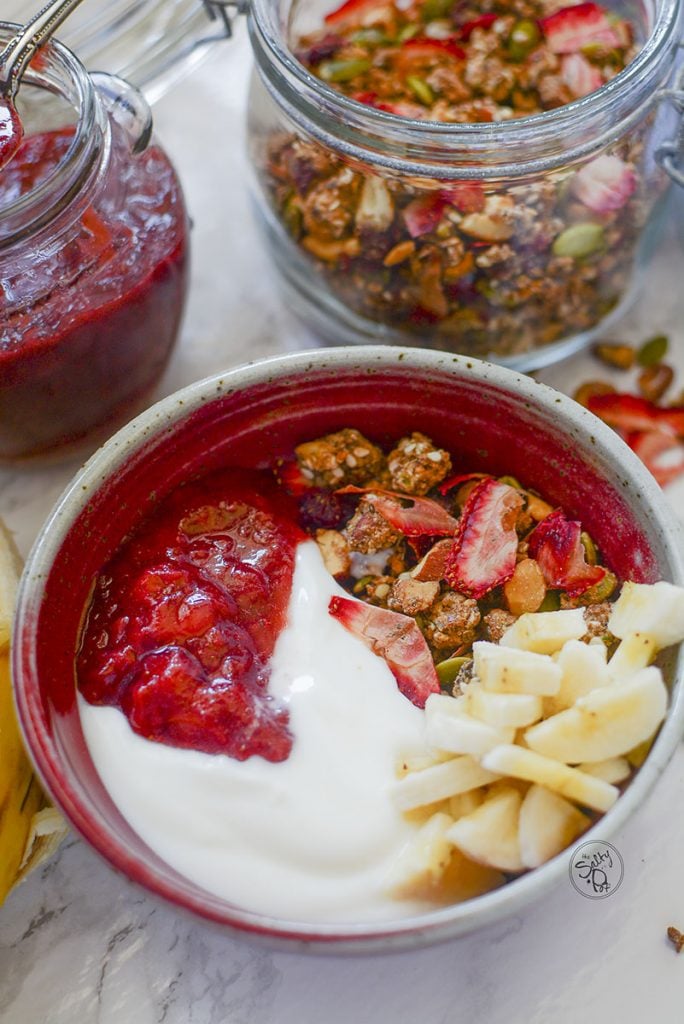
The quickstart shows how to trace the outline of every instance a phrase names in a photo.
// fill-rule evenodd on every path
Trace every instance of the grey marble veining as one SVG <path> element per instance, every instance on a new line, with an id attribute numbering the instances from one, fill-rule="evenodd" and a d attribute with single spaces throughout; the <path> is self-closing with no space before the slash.
<path id="1" fill-rule="evenodd" d="M 0 910 L 0 1023 L 5 1024 L 419 1024 L 604 1024 L 681 1021 L 684 1002 L 684 954 L 678 958 L 664 937 L 669 923 L 684 929 L 684 884 L 682 880 L 684 753 L 681 749 L 643 808 L 613 840 L 625 860 L 625 882 L 612 897 L 595 902 L 581 898 L 566 881 L 525 913 L 468 938 L 419 952 L 367 958 L 311 957 L 275 952 L 253 945 L 156 901 L 115 873 L 75 836 L 66 841 L 53 859 L 17 890 Z M 159 134 L 181 172 L 194 224 L 192 293 L 182 340 L 159 390 L 160 395 L 227 366 L 313 343 L 282 307 L 249 216 L 242 125 L 248 54 L 243 31 L 238 39 L 163 100 L 155 111 Z M 679 371 L 684 374 L 682 252 L 672 238 L 662 248 L 648 276 L 642 299 L 625 322 L 620 334 L 634 342 L 661 330 L 672 334 Z M 79 463 L 0 473 L 0 511 L 26 553 L 48 511 Z M 541 375 L 544 379 L 568 392 L 598 369 L 582 355 Z M 668 492 L 678 511 L 684 512 L 684 484 Z"/>

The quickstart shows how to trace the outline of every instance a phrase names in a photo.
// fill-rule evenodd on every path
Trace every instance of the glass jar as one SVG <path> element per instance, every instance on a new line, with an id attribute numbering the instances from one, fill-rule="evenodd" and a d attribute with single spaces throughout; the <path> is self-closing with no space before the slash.
<path id="1" fill-rule="evenodd" d="M 452 124 L 411 120 L 355 102 L 312 75 L 293 55 L 293 40 L 322 22 L 328 4 L 293 4 L 293 0 L 253 0 L 249 29 L 256 62 L 248 114 L 249 142 L 258 219 L 272 253 L 289 303 L 325 340 L 352 343 L 375 341 L 420 345 L 485 357 L 526 370 L 543 366 L 578 349 L 620 317 L 633 296 L 639 273 L 652 248 L 669 179 L 661 163 L 679 161 L 681 153 L 672 149 L 684 95 L 680 86 L 667 90 L 675 72 L 681 5 L 675 0 L 625 4 L 619 11 L 634 26 L 641 49 L 633 61 L 608 83 L 586 97 L 545 113 L 488 124 Z M 408 205 L 438 213 L 429 234 L 411 232 L 405 212 Z M 617 200 L 597 203 L 596 192 L 617 168 L 629 183 Z M 316 226 L 317 210 L 336 210 L 335 218 Z M 468 206 L 477 197 L 477 216 Z"/>
<path id="2" fill-rule="evenodd" d="M 89 75 L 70 51 L 55 42 L 42 50 L 26 72 L 17 103 L 26 134 L 21 150 L 0 173 L 0 460 L 7 461 L 67 450 L 93 435 L 104 435 L 144 404 L 168 361 L 179 327 L 187 288 L 187 220 L 182 194 L 174 171 L 163 150 L 151 143 L 152 117 L 143 97 L 124 81 L 105 74 Z M 1 25 L 0 46 L 9 41 L 16 27 Z"/>

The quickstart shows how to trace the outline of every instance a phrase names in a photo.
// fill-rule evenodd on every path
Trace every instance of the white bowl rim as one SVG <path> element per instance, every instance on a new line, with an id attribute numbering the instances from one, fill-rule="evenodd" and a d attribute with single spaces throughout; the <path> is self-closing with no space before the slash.
<path id="1" fill-rule="evenodd" d="M 419 349 L 372 345 L 308 350 L 245 363 L 190 384 L 156 403 L 118 431 L 81 468 L 61 495 L 41 530 L 28 557 L 18 593 L 14 633 L 15 640 L 23 633 L 29 610 L 39 604 L 43 583 L 61 543 L 91 495 L 132 455 L 160 436 L 164 430 L 189 416 L 211 400 L 257 385 L 313 370 L 389 369 L 406 368 L 442 374 L 457 371 L 507 391 L 565 421 L 567 427 L 593 436 L 592 452 L 613 458 L 629 475 L 635 493 L 660 534 L 671 572 L 671 582 L 684 587 L 684 532 L 651 474 L 615 432 L 568 396 L 515 370 L 464 356 Z M 221 926 L 281 948 L 334 953 L 384 952 L 421 946 L 463 935 L 518 912 L 553 887 L 568 871 L 572 855 L 572 846 L 546 864 L 489 893 L 417 916 L 353 925 L 291 921 L 231 908 Z M 667 717 L 647 758 L 615 805 L 582 838 L 582 842 L 609 837 L 634 813 L 665 768 L 684 733 L 684 653 L 680 650 L 673 679 L 672 698 Z M 24 737 L 41 779 L 57 805 L 70 815 L 34 753 L 41 727 L 22 685 L 15 683 L 15 700 Z M 213 921 L 217 917 L 157 891 L 156 894 Z M 20 679 L 19 644 L 14 642 L 14 678 Z M 126 870 L 98 848 L 97 852 L 120 871 Z M 117 845 L 116 833 L 110 833 L 110 844 Z"/>

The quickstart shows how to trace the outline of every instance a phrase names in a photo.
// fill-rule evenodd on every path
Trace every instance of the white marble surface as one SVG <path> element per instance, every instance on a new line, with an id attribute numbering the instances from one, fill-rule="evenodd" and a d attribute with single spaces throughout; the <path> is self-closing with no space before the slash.
<path id="1" fill-rule="evenodd" d="M 645 806 L 613 840 L 625 860 L 625 882 L 613 896 L 596 902 L 582 898 L 567 882 L 524 914 L 471 937 L 417 953 L 365 958 L 313 958 L 258 949 L 159 903 L 118 876 L 76 837 L 68 839 L 54 858 L 14 893 L 0 911 L 0 1021 L 4 1024 L 349 1024 L 456 1024 L 575 1024 L 664 1022 L 684 1020 L 684 954 L 677 956 L 664 937 L 669 923 L 684 929 L 684 752 L 681 748 Z M 195 227 L 192 297 L 180 347 L 161 385 L 160 395 L 227 365 L 313 343 L 280 305 L 247 210 L 242 122 L 248 59 L 244 31 L 230 48 L 218 51 L 190 80 L 163 99 L 156 111 L 158 132 L 182 174 Z M 635 341 L 661 330 L 671 333 L 684 382 L 683 253 L 671 239 L 658 254 L 640 301 L 620 333 Z M 0 473 L 0 510 L 26 553 L 44 517 L 77 465 Z M 543 373 L 544 379 L 567 391 L 597 370 L 585 356 Z M 684 486 L 669 492 L 678 512 L 684 504 Z"/>

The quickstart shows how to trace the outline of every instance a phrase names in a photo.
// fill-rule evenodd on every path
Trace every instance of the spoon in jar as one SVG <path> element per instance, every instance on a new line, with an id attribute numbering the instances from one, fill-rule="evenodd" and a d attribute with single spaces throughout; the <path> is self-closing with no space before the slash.
<path id="1" fill-rule="evenodd" d="M 25 26 L 21 27 L 0 55 L 0 170 L 10 161 L 17 151 L 23 138 L 23 128 L 15 106 L 14 100 L 26 67 L 37 51 L 53 34 L 71 12 L 80 4 L 83 0 L 50 0 Z"/>

